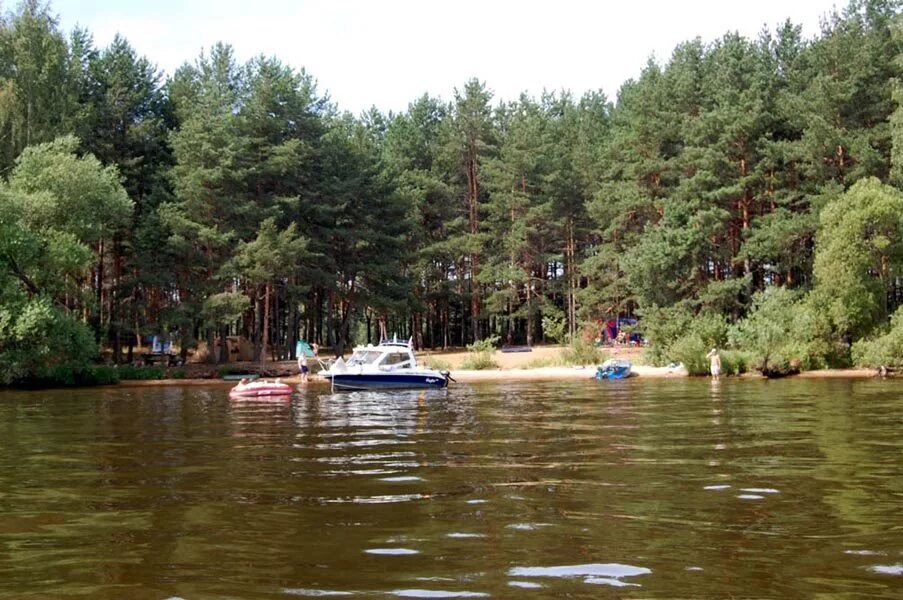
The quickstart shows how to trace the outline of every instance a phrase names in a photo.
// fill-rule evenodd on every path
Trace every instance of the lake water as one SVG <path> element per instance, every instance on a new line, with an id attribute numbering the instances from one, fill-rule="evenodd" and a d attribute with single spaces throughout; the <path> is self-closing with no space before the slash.
<path id="1" fill-rule="evenodd" d="M 481 597 L 512 598 L 605 597 L 632 598 L 903 598 L 903 381 L 723 380 L 629 380 L 455 385 L 445 393 L 332 393 L 313 383 L 288 401 L 229 401 L 226 387 L 118 388 L 44 392 L 0 392 L 0 598 L 183 599 L 262 599 L 330 596 L 438 598 Z"/>

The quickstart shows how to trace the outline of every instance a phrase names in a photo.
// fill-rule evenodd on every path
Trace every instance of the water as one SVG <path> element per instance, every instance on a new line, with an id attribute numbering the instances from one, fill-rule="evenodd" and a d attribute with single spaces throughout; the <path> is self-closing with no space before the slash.
<path id="1" fill-rule="evenodd" d="M 838 598 L 899 598 L 903 592 L 903 416 L 903 383 L 891 381 L 636 380 L 457 385 L 446 392 L 329 394 L 328 388 L 312 385 L 288 401 L 229 401 L 226 387 L 121 388 L 0 394 L 0 598 L 256 599 L 322 597 L 433 598 L 683 597 Z"/>

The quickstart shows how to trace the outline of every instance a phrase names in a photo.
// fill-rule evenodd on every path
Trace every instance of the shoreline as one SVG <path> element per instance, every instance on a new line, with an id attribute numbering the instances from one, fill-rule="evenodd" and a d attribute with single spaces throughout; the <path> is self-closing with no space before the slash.
<path id="1" fill-rule="evenodd" d="M 595 372 L 595 366 L 576 367 L 550 367 L 471 370 L 451 370 L 451 376 L 455 383 L 526 381 L 572 381 L 593 379 Z M 237 382 L 218 378 L 134 380 L 121 381 L 115 385 L 126 387 L 187 386 L 215 385 L 234 386 Z M 874 369 L 858 368 L 832 369 L 809 371 L 786 377 L 785 379 L 862 379 L 879 378 Z M 676 369 L 643 365 L 634 365 L 630 379 L 686 379 L 691 377 L 684 368 Z M 747 373 L 742 375 L 723 376 L 722 379 L 768 379 L 756 373 Z M 283 382 L 293 385 L 301 385 L 300 375 L 278 377 Z M 317 385 L 325 384 L 324 380 L 314 373 L 308 382 Z M 707 379 L 707 376 L 698 376 L 694 379 Z M 276 379 L 274 376 L 263 379 Z"/>

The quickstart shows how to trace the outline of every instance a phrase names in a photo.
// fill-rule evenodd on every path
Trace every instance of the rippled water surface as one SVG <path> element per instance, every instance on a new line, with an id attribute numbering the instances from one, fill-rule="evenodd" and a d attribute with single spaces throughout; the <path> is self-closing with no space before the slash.
<path id="1" fill-rule="evenodd" d="M 336 393 L 312 384 L 286 401 L 229 401 L 225 386 L 0 393 L 0 598 L 200 599 L 289 598 L 329 596 L 427 598 L 685 597 L 846 598 L 903 598 L 903 383 L 891 381 L 632 381 L 458 385 L 443 393 Z"/>

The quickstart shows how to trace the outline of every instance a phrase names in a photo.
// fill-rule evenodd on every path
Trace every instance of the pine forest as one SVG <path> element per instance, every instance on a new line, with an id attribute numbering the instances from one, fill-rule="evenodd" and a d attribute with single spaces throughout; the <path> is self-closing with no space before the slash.
<path id="1" fill-rule="evenodd" d="M 121 37 L 98 49 L 89 30 L 62 31 L 51 5 L 25 0 L 0 21 L 0 384 L 69 378 L 101 362 L 126 363 L 149 336 L 167 336 L 185 357 L 205 347 L 208 362 L 226 361 L 227 337 L 247 339 L 257 360 L 293 359 L 297 339 L 308 340 L 337 355 L 387 334 L 411 338 L 417 348 L 451 348 L 488 340 L 500 344 L 593 343 L 606 319 L 634 318 L 653 362 L 704 363 L 713 345 L 761 372 L 857 365 L 899 367 L 903 360 L 903 21 L 900 0 L 856 0 L 824 18 L 819 35 L 807 40 L 792 21 L 750 39 L 731 32 L 716 40 L 689 39 L 624 83 L 613 99 L 600 92 L 551 91 L 510 101 L 496 100 L 490 82 L 462 81 L 451 98 L 415 97 L 403 113 L 344 113 L 317 84 L 315 75 L 265 55 L 240 63 L 226 40 L 192 58 L 168 77 Z"/>

